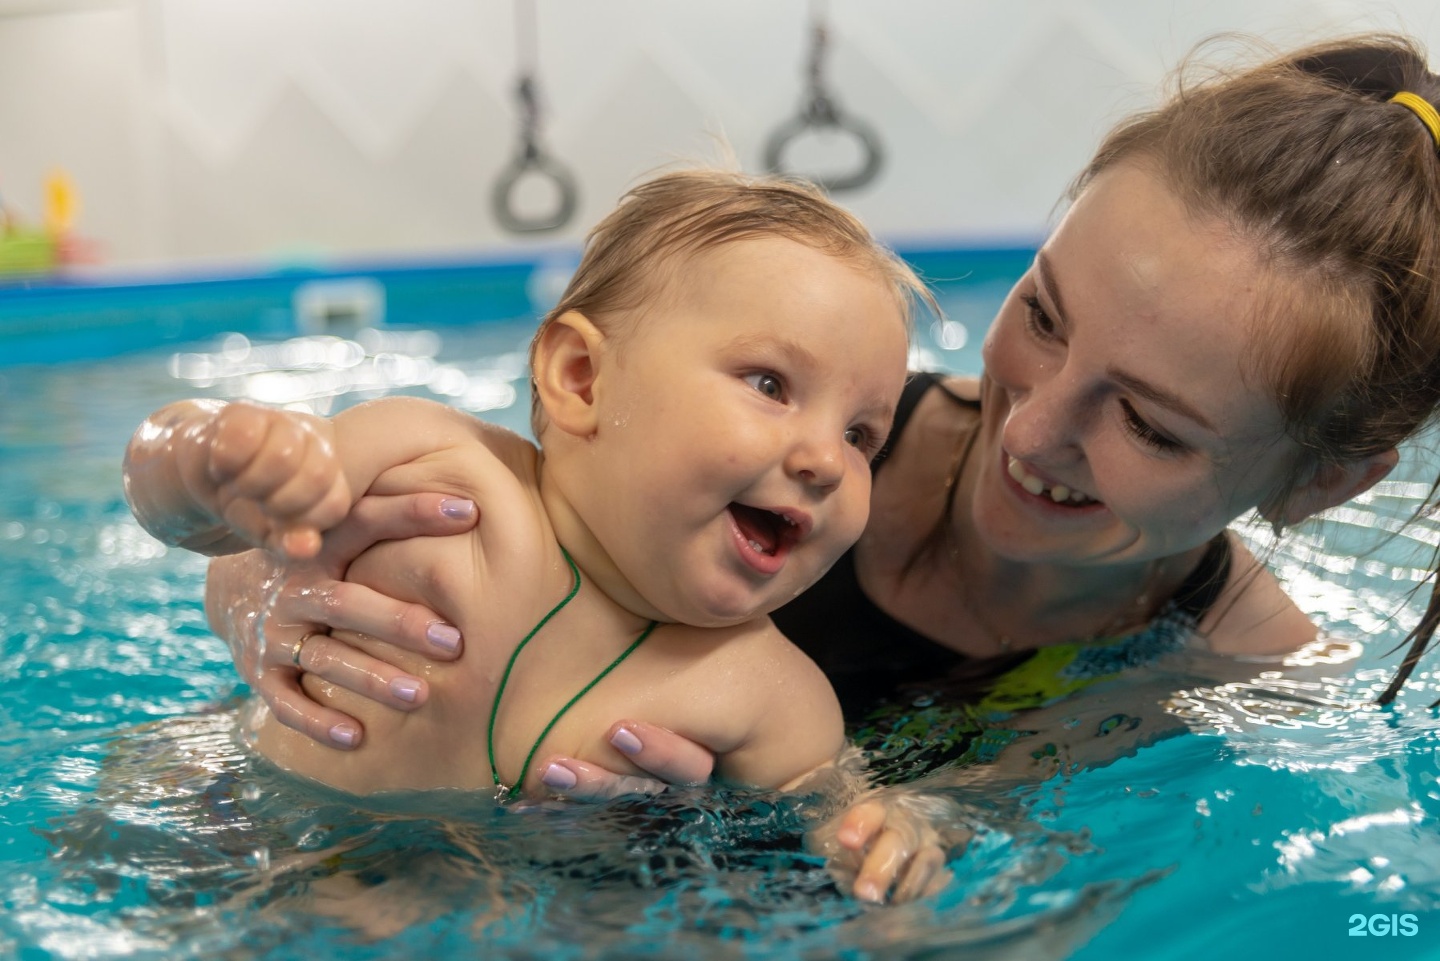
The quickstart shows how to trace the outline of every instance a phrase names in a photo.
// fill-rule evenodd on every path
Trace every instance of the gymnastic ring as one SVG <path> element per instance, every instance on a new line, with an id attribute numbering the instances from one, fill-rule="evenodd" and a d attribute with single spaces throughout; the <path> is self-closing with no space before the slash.
<path id="1" fill-rule="evenodd" d="M 574 215 L 578 200 L 578 191 L 573 177 L 563 165 L 538 150 L 526 150 L 503 171 L 492 192 L 492 207 L 496 218 L 502 227 L 515 233 L 534 233 L 556 230 L 566 225 Z M 551 215 L 529 218 L 521 216 L 513 207 L 515 189 L 520 179 L 528 173 L 535 173 L 551 181 L 559 191 L 559 201 L 556 209 Z"/>
<path id="2" fill-rule="evenodd" d="M 328 632 L 320 631 L 309 631 L 303 635 L 294 645 L 291 651 L 291 660 L 295 667 L 303 671 L 301 664 L 301 656 L 303 647 L 310 638 L 318 636 L 323 636 Z"/>
<path id="3" fill-rule="evenodd" d="M 783 154 L 792 141 L 810 130 L 835 129 L 852 136 L 858 141 L 864 152 L 863 162 L 857 170 L 845 175 L 807 178 L 829 192 L 836 192 L 856 189 L 869 184 L 879 173 L 884 163 L 884 151 L 878 136 L 870 124 L 831 108 L 821 111 L 810 109 L 782 124 L 769 137 L 765 151 L 765 165 L 772 174 L 787 174 L 783 161 Z"/>

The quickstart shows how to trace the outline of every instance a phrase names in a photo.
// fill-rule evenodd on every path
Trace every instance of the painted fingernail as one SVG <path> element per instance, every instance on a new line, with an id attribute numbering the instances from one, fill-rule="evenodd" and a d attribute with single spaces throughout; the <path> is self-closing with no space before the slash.
<path id="1" fill-rule="evenodd" d="M 353 747 L 357 741 L 359 732 L 353 725 L 342 723 L 332 727 L 329 732 L 330 739 L 337 744 L 346 747 Z"/>
<path id="2" fill-rule="evenodd" d="M 623 753 L 630 755 L 636 755 L 642 750 L 643 744 L 635 734 L 627 729 L 622 727 L 617 730 L 610 740 L 611 744 Z"/>
<path id="3" fill-rule="evenodd" d="M 421 684 L 417 679 L 409 677 L 396 677 L 389 682 L 389 689 L 394 696 L 407 702 L 415 702 Z"/>
<path id="4" fill-rule="evenodd" d="M 441 501 L 441 513 L 448 517 L 458 519 L 468 519 L 474 516 L 476 508 L 474 502 L 466 499 L 447 498 Z"/>
<path id="5" fill-rule="evenodd" d="M 541 778 L 542 783 L 551 788 L 558 790 L 567 790 L 573 788 L 578 783 L 578 779 L 574 772 L 559 764 L 551 763 L 544 771 Z"/>
<path id="6" fill-rule="evenodd" d="M 460 632 L 454 627 L 446 623 L 437 621 L 432 623 L 427 627 L 426 634 L 427 639 L 434 645 L 446 651 L 453 652 L 458 649 L 461 638 Z"/>

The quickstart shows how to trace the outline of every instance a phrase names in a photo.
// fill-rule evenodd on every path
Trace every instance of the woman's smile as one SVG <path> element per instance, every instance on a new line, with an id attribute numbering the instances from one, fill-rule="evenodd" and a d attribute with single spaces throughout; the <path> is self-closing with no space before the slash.
<path id="1" fill-rule="evenodd" d="M 1047 499 L 1054 505 L 1071 510 L 1078 508 L 1104 506 L 1079 489 L 1073 489 L 1062 483 L 1050 483 L 1040 476 L 1029 471 L 1021 461 L 1005 453 L 1006 464 L 1005 470 L 1009 477 L 1025 492 L 1043 502 Z"/>

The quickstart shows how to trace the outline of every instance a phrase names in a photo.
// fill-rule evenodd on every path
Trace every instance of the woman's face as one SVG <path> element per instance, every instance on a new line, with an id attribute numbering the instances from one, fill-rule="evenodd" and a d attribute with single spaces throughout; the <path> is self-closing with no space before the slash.
<path id="1" fill-rule="evenodd" d="M 1031 562 L 1106 564 L 1165 557 L 1201 545 L 1241 513 L 1272 500 L 1294 459 L 1295 445 L 1285 436 L 1280 411 L 1248 364 L 1250 336 L 1259 310 L 1279 292 L 1253 247 L 1217 220 L 1195 220 L 1155 174 L 1128 162 L 1099 175 L 1080 197 L 1008 297 L 983 346 L 987 379 L 973 505 L 974 523 L 981 539 L 1002 557 Z"/>

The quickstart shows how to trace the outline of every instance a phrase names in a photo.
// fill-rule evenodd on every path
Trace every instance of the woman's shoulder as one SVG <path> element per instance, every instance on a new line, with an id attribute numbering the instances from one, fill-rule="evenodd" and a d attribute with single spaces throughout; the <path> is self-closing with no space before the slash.
<path id="1" fill-rule="evenodd" d="M 1292 653 L 1315 639 L 1319 630 L 1286 593 L 1273 573 L 1232 533 L 1227 533 L 1231 551 L 1230 573 L 1224 589 L 1198 625 L 1214 653 L 1235 656 L 1276 656 Z"/>
<path id="2" fill-rule="evenodd" d="M 953 440 L 970 429 L 979 413 L 980 380 L 974 377 L 947 375 L 928 375 L 927 380 L 931 385 L 917 401 L 912 412 L 893 439 L 894 450 L 891 457 L 916 456 L 922 464 L 934 463 L 934 445 L 947 439 Z"/>
<path id="3" fill-rule="evenodd" d="M 952 400 L 958 400 L 970 405 L 978 406 L 980 399 L 980 377 L 971 375 L 941 375 L 936 379 L 944 394 L 949 394 Z"/>

